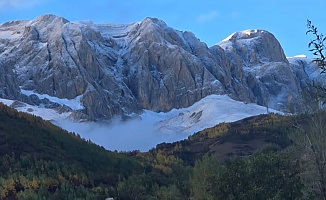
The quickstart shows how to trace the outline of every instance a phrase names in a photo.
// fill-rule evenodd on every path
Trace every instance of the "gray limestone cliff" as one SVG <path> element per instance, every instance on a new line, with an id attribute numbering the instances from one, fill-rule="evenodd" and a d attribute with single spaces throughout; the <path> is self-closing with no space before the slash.
<path id="1" fill-rule="evenodd" d="M 311 98 L 308 103 L 306 98 L 312 96 L 313 89 L 311 75 L 305 71 L 314 67 L 315 65 L 311 60 L 303 58 L 287 59 L 280 44 L 274 36 L 274 35 L 264 30 L 248 30 L 240 32 L 234 33 L 220 43 L 219 46 L 223 48 L 232 65 L 236 77 L 242 77 L 242 84 L 251 91 L 254 98 L 249 100 L 264 106 L 287 112 L 302 112 L 305 110 L 304 106 L 313 102 Z M 240 90 L 243 92 L 246 90 Z"/>
<path id="2" fill-rule="evenodd" d="M 116 116 L 123 118 L 133 117 L 141 113 L 143 108 L 159 112 L 189 106 L 210 94 L 227 94 L 234 99 L 246 102 L 251 102 L 281 110 L 293 109 L 298 111 L 303 101 L 301 94 L 304 88 L 311 87 L 312 81 L 306 68 L 312 69 L 311 64 L 297 61 L 289 62 L 285 56 L 281 46 L 273 35 L 267 31 L 257 30 L 239 32 L 232 35 L 219 44 L 209 48 L 190 32 L 178 31 L 166 25 L 163 21 L 153 18 L 146 18 L 142 22 L 129 24 L 94 24 L 88 21 L 80 22 L 70 22 L 63 18 L 52 15 L 44 15 L 30 21 L 15 21 L 2 24 L 0 30 L 0 97 L 24 101 L 33 104 L 41 102 L 36 94 L 44 94 L 61 99 L 79 99 L 81 107 L 67 109 L 73 111 L 72 118 L 86 118 L 92 120 L 109 120 Z M 61 106 L 54 103 L 47 103 L 52 107 Z"/>

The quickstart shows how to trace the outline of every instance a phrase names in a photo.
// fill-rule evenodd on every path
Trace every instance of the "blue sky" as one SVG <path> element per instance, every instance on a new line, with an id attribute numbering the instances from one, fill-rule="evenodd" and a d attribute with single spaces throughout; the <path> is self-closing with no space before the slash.
<path id="1" fill-rule="evenodd" d="M 200 40 L 210 46 L 216 44 L 234 32 L 249 29 L 263 29 L 273 33 L 280 42 L 287 56 L 292 56 L 300 54 L 305 54 L 311 57 L 308 51 L 307 45 L 312 37 L 305 34 L 306 30 L 306 20 L 309 19 L 318 27 L 320 31 L 326 34 L 326 17 L 325 12 L 326 4 L 326 0 L 235 0 L 231 1 L 227 0 L 91 0 L 0 0 L 0 24 L 7 21 L 23 19 L 29 20 L 44 14 L 54 14 L 65 18 L 70 21 L 91 20 L 95 23 L 128 23 L 140 21 L 146 17 L 155 17 L 163 20 L 170 26 L 178 30 L 193 32 Z"/>

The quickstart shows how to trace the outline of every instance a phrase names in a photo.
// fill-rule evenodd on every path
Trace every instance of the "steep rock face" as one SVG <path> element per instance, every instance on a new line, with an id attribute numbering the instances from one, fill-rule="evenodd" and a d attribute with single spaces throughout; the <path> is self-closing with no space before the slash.
<path id="1" fill-rule="evenodd" d="M 112 44 L 107 40 L 102 37 L 100 33 L 83 25 L 71 23 L 64 19 L 53 15 L 44 15 L 32 21 L 26 21 L 16 22 L 14 26 L 10 24 L 5 24 L 0 28 L 12 36 L 7 39 L 7 44 L 1 58 L 8 60 L 12 60 L 11 65 L 14 69 L 17 82 L 20 87 L 25 90 L 31 90 L 40 94 L 46 94 L 60 98 L 72 99 L 82 95 L 83 112 L 92 119 L 99 119 L 103 120 L 112 118 L 115 115 L 128 115 L 134 113 L 140 112 L 141 108 L 127 87 L 116 77 L 111 73 L 115 58 L 110 53 Z M 95 51 L 104 50 L 109 49 L 107 55 L 100 54 Z M 19 34 L 15 37 L 12 37 L 13 34 Z M 94 48 L 95 44 L 100 48 Z"/>
<path id="2" fill-rule="evenodd" d="M 225 50 L 225 53 L 232 63 L 231 71 L 234 71 L 235 77 L 242 77 L 243 83 L 244 86 L 253 92 L 253 96 L 257 99 L 251 99 L 264 106 L 288 112 L 298 112 L 302 111 L 304 100 L 302 94 L 304 90 L 312 87 L 309 76 L 304 69 L 313 64 L 305 64 L 301 62 L 292 63 L 290 64 L 283 51 L 282 47 L 274 36 L 269 32 L 262 30 L 246 30 L 248 31 L 238 32 L 233 34 L 224 40 L 218 45 Z"/>
<path id="3" fill-rule="evenodd" d="M 325 98 L 324 93 L 324 88 L 326 88 L 326 78 L 325 74 L 321 74 L 321 70 L 315 62 L 311 61 L 314 59 L 310 59 L 299 57 L 292 57 L 288 59 L 290 64 L 290 68 L 295 78 L 295 85 L 299 88 L 298 96 L 290 96 L 290 100 L 296 103 L 300 109 L 290 107 L 292 110 L 302 112 L 308 112 L 314 110 L 320 106 L 318 99 L 320 96 L 320 101 Z"/>
<path id="4" fill-rule="evenodd" d="M 21 95 L 19 91 L 19 87 L 17 83 L 16 82 L 14 74 L 11 68 L 8 64 L 0 63 L 0 65 L 3 67 L 0 67 L 0 95 L 2 98 L 11 99 L 16 99 L 20 100 L 22 99 Z"/>
<path id="5" fill-rule="evenodd" d="M 212 93 L 223 93 L 224 87 L 209 70 L 205 68 L 205 62 L 201 59 L 209 55 L 213 58 L 208 61 L 212 66 L 215 63 L 220 63 L 210 54 L 206 45 L 202 43 L 192 34 L 187 32 L 183 33 L 170 28 L 163 22 L 156 19 L 147 18 L 133 29 L 134 33 L 131 37 L 129 45 L 125 52 L 120 59 L 123 59 L 122 72 L 123 78 L 128 86 L 141 104 L 143 108 L 158 111 L 167 111 L 173 108 L 177 108 L 189 106 L 200 99 Z M 215 74 L 225 73 L 223 68 L 221 67 Z"/>
<path id="6" fill-rule="evenodd" d="M 237 55 L 237 62 L 241 63 L 245 66 L 252 66 L 269 62 L 281 62 L 288 63 L 287 59 L 281 46 L 277 40 L 274 35 L 264 30 L 245 30 L 247 31 L 237 32 L 231 35 L 227 38 L 222 41 L 219 45 L 226 50 L 228 54 Z"/>
<path id="7" fill-rule="evenodd" d="M 109 120 L 116 116 L 129 117 L 142 112 L 142 108 L 159 112 L 189 106 L 210 94 L 227 94 L 234 99 L 246 102 L 253 102 L 276 109 L 300 111 L 303 100 L 301 93 L 305 90 L 311 95 L 312 90 L 303 88 L 311 88 L 311 75 L 316 71 L 309 62 L 296 60 L 289 63 L 279 43 L 271 33 L 261 30 L 254 30 L 235 33 L 217 45 L 209 48 L 191 33 L 179 31 L 169 27 L 161 20 L 153 18 L 146 18 L 142 22 L 129 24 L 94 24 L 88 21 L 72 23 L 63 18 L 52 15 L 45 15 L 30 21 L 16 21 L 6 23 L 0 26 L 0 97 L 20 100 L 34 104 L 44 104 L 50 107 L 60 106 L 58 104 L 38 99 L 41 93 L 61 99 L 80 99 L 81 106 L 74 108 L 68 108 L 64 106 L 57 110 L 74 110 L 72 117 L 96 120 Z"/>

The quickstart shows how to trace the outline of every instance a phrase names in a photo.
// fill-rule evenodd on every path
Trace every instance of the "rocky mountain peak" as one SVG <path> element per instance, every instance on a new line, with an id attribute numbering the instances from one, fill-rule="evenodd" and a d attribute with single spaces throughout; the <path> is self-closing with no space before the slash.
<path id="1" fill-rule="evenodd" d="M 155 25 L 163 27 L 163 26 L 167 26 L 165 22 L 164 21 L 157 18 L 147 17 L 141 21 L 140 24 L 142 25 L 146 25 L 144 24 L 149 25 Z"/>
<path id="2" fill-rule="evenodd" d="M 237 54 L 243 61 L 244 66 L 255 65 L 262 64 L 268 62 L 280 62 L 289 63 L 280 44 L 273 34 L 265 30 L 261 30 L 255 29 L 257 30 L 247 30 L 239 32 L 234 33 L 217 45 L 221 46 L 225 50 L 233 54 Z"/>
<path id="3" fill-rule="evenodd" d="M 151 18 L 147 17 L 142 21 L 134 29 L 134 31 L 136 30 L 135 36 L 137 36 L 135 42 L 140 44 L 144 44 L 147 48 L 148 47 L 154 44 L 159 44 L 163 46 L 161 47 L 168 48 L 172 48 L 170 47 L 176 48 L 177 46 L 193 54 L 203 48 L 207 51 L 208 49 L 207 45 L 199 40 L 193 33 L 186 31 L 180 31 L 170 27 L 163 21 L 159 19 L 155 18 Z"/>
<path id="4" fill-rule="evenodd" d="M 262 37 L 263 34 L 272 34 L 267 31 L 263 30 L 256 29 L 254 30 L 247 30 L 239 32 L 236 32 L 232 34 L 222 41 L 231 41 L 235 42 L 237 40 L 251 39 L 253 38 Z"/>
<path id="5" fill-rule="evenodd" d="M 57 16 L 52 14 L 44 14 L 46 15 L 42 15 L 33 20 L 32 19 L 32 23 L 40 23 L 48 25 L 49 24 L 54 23 L 58 23 L 65 24 L 69 22 L 68 20 L 62 17 Z"/>
<path id="6" fill-rule="evenodd" d="M 177 31 L 174 29 L 170 27 L 163 21 L 159 19 L 155 18 L 151 18 L 147 17 L 142 21 L 138 24 L 140 25 L 136 27 L 137 32 L 135 34 L 137 41 L 137 42 L 148 43 L 147 45 L 152 45 L 153 43 L 157 43 L 173 45 L 179 45 L 182 41 L 179 36 Z"/>

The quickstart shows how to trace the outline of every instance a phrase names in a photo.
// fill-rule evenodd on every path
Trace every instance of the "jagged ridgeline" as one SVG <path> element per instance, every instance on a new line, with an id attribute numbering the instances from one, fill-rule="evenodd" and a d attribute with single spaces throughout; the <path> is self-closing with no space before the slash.
<path id="1" fill-rule="evenodd" d="M 44 94 L 61 99 L 76 100 L 81 104 L 76 107 L 68 106 L 74 112 L 71 116 L 78 119 L 83 118 L 94 120 L 109 120 L 116 116 L 123 118 L 132 117 L 141 113 L 143 108 L 158 112 L 189 106 L 210 94 L 227 94 L 234 99 L 246 102 L 252 102 L 275 109 L 290 112 L 302 111 L 304 106 L 309 104 L 311 99 L 305 99 L 301 96 L 311 97 L 312 81 L 317 76 L 312 76 L 317 69 L 306 59 L 287 59 L 281 46 L 273 34 L 263 30 L 251 30 L 236 33 L 225 39 L 220 44 L 209 47 L 190 32 L 174 30 L 161 20 L 153 18 L 146 18 L 140 22 L 128 24 L 94 24 L 88 21 L 80 22 L 70 22 L 63 18 L 52 15 L 45 15 L 29 21 L 15 21 L 4 23 L 0 27 L 0 98 L 18 100 L 37 105 L 42 104 L 37 94 Z M 52 108 L 61 106 L 53 103 L 44 105 Z"/>

